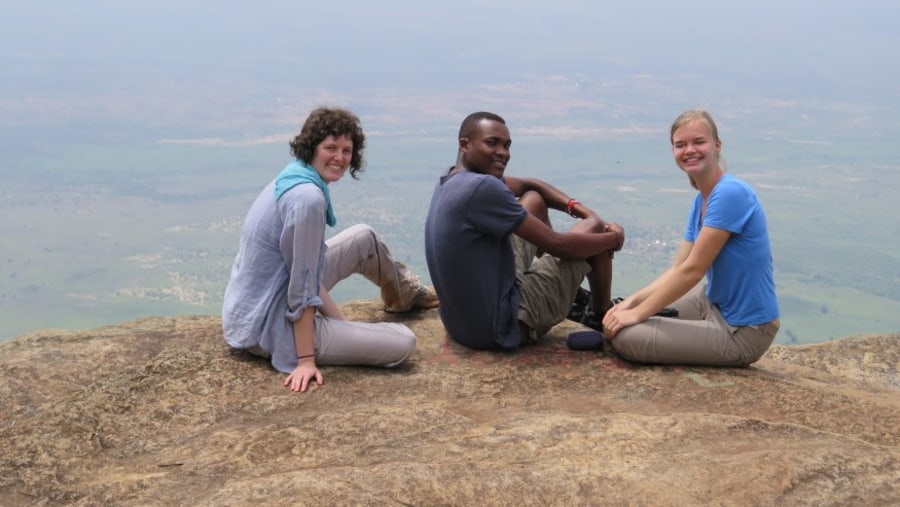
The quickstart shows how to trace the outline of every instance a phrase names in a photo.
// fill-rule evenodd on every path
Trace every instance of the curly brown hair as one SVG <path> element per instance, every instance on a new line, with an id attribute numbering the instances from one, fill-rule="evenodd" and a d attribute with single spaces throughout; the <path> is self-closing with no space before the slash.
<path id="1" fill-rule="evenodd" d="M 365 164 L 363 152 L 365 147 L 365 136 L 358 117 L 347 109 L 337 108 L 319 107 L 311 112 L 304 123 L 299 134 L 290 141 L 291 154 L 296 158 L 307 164 L 311 164 L 314 158 L 317 146 L 329 136 L 333 136 L 337 138 L 345 136 L 349 137 L 353 144 L 353 151 L 349 168 L 350 176 L 358 180 L 357 173 L 362 172 Z"/>

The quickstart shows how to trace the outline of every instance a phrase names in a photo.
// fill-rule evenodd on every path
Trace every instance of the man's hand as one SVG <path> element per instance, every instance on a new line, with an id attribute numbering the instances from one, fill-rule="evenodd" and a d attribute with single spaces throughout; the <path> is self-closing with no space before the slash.
<path id="1" fill-rule="evenodd" d="M 581 219 L 595 218 L 599 219 L 600 217 L 595 211 L 585 206 L 579 202 L 573 210 L 576 216 Z"/>
<path id="2" fill-rule="evenodd" d="M 607 232 L 615 232 L 618 240 L 617 246 L 614 249 L 615 253 L 619 251 L 623 248 L 625 240 L 625 232 L 623 227 L 619 223 L 613 222 L 606 225 Z"/>

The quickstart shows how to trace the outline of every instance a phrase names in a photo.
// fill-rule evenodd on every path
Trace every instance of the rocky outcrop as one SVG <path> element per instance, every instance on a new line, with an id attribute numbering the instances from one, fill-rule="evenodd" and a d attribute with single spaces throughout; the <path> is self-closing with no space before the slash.
<path id="1" fill-rule="evenodd" d="M 693 505 L 900 505 L 900 343 L 897 335 L 856 337 L 803 347 L 776 346 L 751 369 L 640 366 L 603 353 L 568 351 L 563 339 L 576 325 L 563 323 L 539 344 L 511 355 L 465 350 L 446 339 L 435 310 L 401 316 L 383 314 L 372 301 L 345 304 L 344 311 L 359 320 L 401 320 L 418 334 L 418 351 L 409 362 L 395 370 L 351 367 L 324 367 L 325 384 L 305 394 L 290 393 L 267 362 L 229 349 L 223 342 L 218 317 L 148 318 L 86 332 L 45 331 L 0 344 L 0 505 Z"/>

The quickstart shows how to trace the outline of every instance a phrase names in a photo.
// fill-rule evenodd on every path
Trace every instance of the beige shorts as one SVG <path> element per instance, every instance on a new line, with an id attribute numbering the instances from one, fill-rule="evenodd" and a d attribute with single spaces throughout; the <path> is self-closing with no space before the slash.
<path id="1" fill-rule="evenodd" d="M 522 333 L 522 346 L 532 343 L 545 334 L 554 326 L 564 320 L 570 311 L 577 291 L 585 277 L 591 270 L 590 265 L 583 259 L 560 259 L 547 254 L 536 257 L 537 247 L 513 234 L 512 239 L 516 264 L 516 282 L 521 296 L 518 313 L 518 317 Z"/>

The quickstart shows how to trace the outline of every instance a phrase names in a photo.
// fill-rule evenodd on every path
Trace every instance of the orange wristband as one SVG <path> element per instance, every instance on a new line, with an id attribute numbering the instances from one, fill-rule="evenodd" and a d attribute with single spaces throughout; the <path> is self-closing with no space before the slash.
<path id="1" fill-rule="evenodd" d="M 574 199 L 569 199 L 566 205 L 566 210 L 569 215 L 575 218 L 579 218 L 574 213 L 574 206 L 578 204 L 581 204 L 578 200 Z"/>

